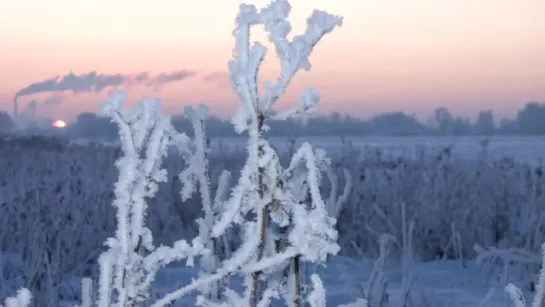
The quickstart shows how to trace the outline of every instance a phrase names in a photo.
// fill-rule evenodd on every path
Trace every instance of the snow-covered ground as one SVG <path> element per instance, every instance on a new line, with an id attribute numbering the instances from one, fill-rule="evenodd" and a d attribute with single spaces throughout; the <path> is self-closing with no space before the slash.
<path id="1" fill-rule="evenodd" d="M 541 136 L 470 136 L 436 137 L 431 136 L 417 137 L 333 137 L 306 137 L 302 138 L 272 137 L 270 141 L 279 152 L 289 152 L 295 146 L 300 146 L 302 142 L 309 142 L 315 146 L 326 149 L 329 154 L 335 155 L 342 154 L 351 148 L 355 150 L 370 149 L 376 148 L 397 156 L 416 156 L 422 148 L 429 150 L 438 150 L 450 147 L 454 155 L 464 158 L 474 158 L 479 156 L 485 146 L 489 155 L 499 158 L 512 158 L 519 161 L 534 162 L 541 160 L 545 157 L 545 137 Z M 239 152 L 245 150 L 245 138 L 241 137 L 225 138 L 210 138 L 210 148 L 217 151 Z M 72 142 L 79 144 L 88 144 L 89 140 L 80 139 Z M 118 142 L 103 143 L 116 146 Z"/>
<path id="2" fill-rule="evenodd" d="M 487 280 L 487 277 L 482 275 L 483 268 L 472 261 L 467 261 L 463 264 L 458 261 L 447 260 L 434 262 L 418 263 L 413 268 L 415 279 L 413 289 L 418 297 L 429 302 L 429 306 L 450 307 L 491 307 L 512 306 L 504 290 L 504 286 L 501 281 Z M 373 265 L 372 260 L 350 258 L 337 256 L 331 259 L 326 267 L 318 269 L 327 291 L 328 306 L 336 306 L 354 301 L 362 296 L 362 291 L 365 291 Z M 155 289 L 157 293 L 166 292 L 191 281 L 197 272 L 194 268 L 181 266 L 164 269 L 159 273 Z M 387 292 L 390 296 L 390 302 L 394 303 L 399 300 L 402 293 L 401 276 L 402 269 L 393 266 L 385 271 L 388 284 Z M 178 302 L 174 306 L 184 307 L 185 306 L 194 306 L 195 296 L 191 295 Z M 531 299 L 531 293 L 526 292 L 527 301 Z M 417 307 L 428 307 L 424 305 L 411 305 Z M 314 268 L 308 270 L 314 273 Z M 240 284 L 235 280 L 234 284 Z"/>
<path id="3" fill-rule="evenodd" d="M 488 153 L 497 157 L 507 157 L 516 159 L 520 161 L 536 161 L 545 157 L 545 136 L 475 136 L 437 137 L 427 136 L 425 137 L 312 137 L 296 138 L 274 137 L 270 138 L 271 143 L 280 151 L 289 151 L 293 145 L 299 146 L 303 142 L 309 142 L 314 145 L 325 149 L 331 154 L 341 153 L 350 147 L 360 150 L 364 148 L 378 148 L 398 156 L 415 156 L 421 148 L 435 150 L 451 147 L 453 154 L 466 158 L 476 158 L 482 151 L 483 147 L 486 143 Z M 244 138 L 212 138 L 210 147 L 217 149 L 236 151 L 244 149 Z"/>
<path id="4" fill-rule="evenodd" d="M 492 247 L 495 227 L 506 227 L 501 244 L 505 248 L 517 245 L 522 241 L 537 240 L 537 249 L 543 237 L 538 217 L 543 215 L 545 196 L 540 187 L 544 184 L 544 178 L 536 173 L 539 169 L 516 164 L 490 164 L 488 159 L 469 163 L 454 157 L 442 162 L 435 161 L 437 152 L 429 147 L 417 161 L 405 155 L 401 166 L 381 166 L 392 161 L 387 149 L 380 148 L 381 156 L 362 160 L 350 154 L 350 150 L 371 157 L 372 151 L 355 146 L 331 147 L 341 154 L 332 158 L 337 171 L 347 166 L 356 180 L 353 192 L 347 204 L 348 213 L 342 215 L 341 252 L 344 256 L 333 257 L 327 268 L 320 269 L 328 294 L 330 306 L 351 301 L 360 295 L 362 285 L 368 280 L 376 252 L 376 243 L 365 226 L 369 226 L 380 233 L 389 232 L 397 236 L 396 229 L 400 228 L 399 201 L 407 200 L 409 216 L 417 217 L 414 244 L 416 253 L 425 258 L 431 257 L 427 248 L 447 248 L 452 221 L 461 236 L 460 244 L 465 253 L 470 254 L 474 243 Z M 104 239 L 113 233 L 112 225 L 111 188 L 118 175 L 112 164 L 117 155 L 111 148 L 85 147 L 68 149 L 43 141 L 1 145 L 0 203 L 3 207 L 0 222 L 1 247 L 35 253 L 32 246 L 41 248 L 43 240 L 52 240 L 57 244 L 71 246 L 82 243 L 80 248 L 63 251 L 63 257 L 71 256 L 78 263 L 62 262 L 71 270 L 79 272 L 81 263 L 97 255 Z M 417 262 L 414 267 L 416 295 L 427 297 L 432 306 L 478 306 L 492 288 L 496 288 L 486 306 L 510 306 L 503 291 L 502 266 L 495 269 L 496 276 L 484 277 L 485 266 L 478 266 L 473 259 L 467 259 L 464 266 L 458 260 Z M 201 208 L 194 202 L 178 205 L 180 186 L 172 182 L 162 186 L 155 200 L 151 203 L 150 224 L 158 242 L 171 242 L 183 235 L 188 228 L 187 236 L 194 236 L 194 218 Z M 160 271 L 155 290 L 162 292 L 181 283 L 187 283 L 195 274 L 195 269 L 178 265 Z M 219 151 L 217 147 L 211 154 L 211 169 L 215 175 L 222 169 L 232 170 L 235 175 L 246 153 L 239 150 Z M 400 295 L 402 270 L 393 256 L 386 265 L 388 289 L 393 301 Z M 533 273 L 513 266 L 508 280 L 526 289 L 528 284 L 519 282 L 520 278 L 515 273 L 519 270 L 523 278 L 535 280 Z M 183 166 L 182 160 L 174 155 L 166 161 L 169 174 L 177 174 Z M 539 139 L 521 142 L 520 149 L 539 152 L 543 145 Z M 33 272 L 35 264 L 32 257 L 25 260 L 21 268 L 25 274 Z M 356 241 L 366 256 L 356 256 L 351 249 L 351 241 Z M 373 205 L 386 212 L 391 220 L 385 222 L 373 209 Z M 194 295 L 180 302 L 176 306 L 193 306 Z M 49 225 L 47 221 L 58 219 L 64 216 L 62 224 Z M 0 285 L 2 298 L 13 292 Z M 57 270 L 56 263 L 48 263 L 44 270 Z M 478 139 L 471 139 L 472 148 L 479 148 Z M 22 219 L 22 213 L 43 219 Z M 507 218 L 507 225 L 497 224 L 505 220 L 495 220 L 500 213 L 500 218 Z M 70 290 L 79 297 L 79 285 Z M 489 149 L 501 141 L 492 139 Z M 516 149 L 516 140 L 506 142 Z M 6 264 L 7 256 L 3 253 L 1 263 Z M 406 146 L 419 147 L 422 143 L 413 143 Z M 2 266 L 0 273 L 7 273 L 6 267 Z M 529 250 L 537 252 L 535 243 Z M 82 274 L 70 279 L 78 281 Z M 277 140 L 289 145 L 289 140 Z M 388 140 L 383 140 L 382 144 L 390 144 Z M 54 305 L 40 305 L 47 307 L 59 307 Z M 64 234 L 57 235 L 57 228 Z"/>
<path id="5" fill-rule="evenodd" d="M 408 306 L 433 307 L 498 307 L 507 306 L 514 307 L 504 291 L 505 285 L 501 270 L 497 270 L 491 275 L 484 274 L 484 267 L 471 260 L 462 261 L 451 260 L 415 263 L 410 271 L 414 277 L 410 294 L 419 300 Z M 352 302 L 361 297 L 366 293 L 370 275 L 373 269 L 373 261 L 369 259 L 338 256 L 334 256 L 328 262 L 327 267 L 304 266 L 303 272 L 307 274 L 318 272 L 324 283 L 327 293 L 327 306 L 334 307 Z M 159 298 L 165 294 L 189 283 L 197 276 L 197 267 L 190 267 L 180 264 L 175 264 L 160 270 L 157 276 L 152 289 L 152 297 Z M 401 306 L 400 301 L 403 295 L 402 278 L 404 270 L 395 263 L 390 263 L 385 269 L 385 275 L 387 283 L 387 292 L 391 306 Z M 66 291 L 78 296 L 79 292 L 80 280 L 77 276 L 66 280 Z M 172 307 L 195 306 L 196 293 L 192 293 L 172 305 Z M 230 280 L 232 289 L 242 292 L 241 281 L 236 278 Z M 63 300 L 59 307 L 72 307 L 78 300 Z M 516 283 L 520 278 L 516 273 L 508 277 L 510 282 Z M 532 295 L 531 291 L 524 291 L 527 301 L 531 301 Z M 271 306 L 278 307 L 283 305 L 276 302 Z"/>
<path id="6" fill-rule="evenodd" d="M 544 178 L 526 175 L 527 170 L 522 165 L 493 165 L 486 162 L 466 163 L 454 158 L 442 165 L 434 160 L 434 149 L 427 149 L 424 156 L 412 164 L 375 174 L 362 181 L 360 166 L 376 167 L 392 158 L 385 154 L 379 158 L 360 160 L 351 156 L 333 158 L 335 164 L 347 166 L 356 180 L 353 192 L 347 205 L 353 213 L 344 216 L 341 235 L 342 255 L 352 254 L 351 258 L 340 256 L 333 257 L 328 267 L 320 270 L 320 274 L 325 280 L 330 306 L 351 301 L 360 295 L 361 286 L 369 277 L 374 259 L 357 256 L 350 252 L 351 241 L 358 241 L 364 253 L 376 254 L 376 244 L 369 242 L 369 231 L 361 225 L 367 225 L 382 233 L 400 226 L 397 203 L 407 197 L 409 201 L 408 213 L 421 216 L 416 224 L 415 249 L 423 257 L 430 251 L 422 249 L 429 243 L 435 248 L 443 247 L 451 236 L 449 223 L 454 222 L 461 237 L 461 247 L 470 254 L 473 244 L 493 245 L 485 242 L 494 223 L 495 194 L 508 205 L 504 210 L 519 208 L 508 215 L 509 224 L 503 243 L 505 247 L 515 246 L 520 238 L 531 238 L 539 232 L 539 221 L 531 218 L 544 213 L 541 204 L 544 196 L 539 190 Z M 31 143 L 2 146 L 2 182 L 0 198 L 4 206 L 6 202 L 16 204 L 16 208 L 6 207 L 2 212 L 0 228 L 2 234 L 15 233 L 2 236 L 2 248 L 27 248 L 43 234 L 55 234 L 57 229 L 37 221 L 20 219 L 21 212 L 36 212 L 40 208 L 50 208 L 40 212 L 46 220 L 76 212 L 80 213 L 73 222 L 60 225 L 70 236 L 52 237 L 71 246 L 80 238 L 85 238 L 81 248 L 67 251 L 66 255 L 83 261 L 100 247 L 105 237 L 113 234 L 110 191 L 117 174 L 113 165 L 115 151 L 105 148 L 77 148 L 66 150 L 50 144 Z M 416 279 L 414 289 L 427 297 L 433 306 L 478 306 L 491 288 L 496 288 L 487 306 L 508 306 L 503 289 L 505 282 L 500 276 L 488 278 L 482 276 L 485 269 L 470 259 L 465 261 L 465 268 L 458 260 L 417 262 L 414 268 Z M 157 201 L 152 203 L 151 226 L 159 242 L 169 242 L 181 236 L 185 228 L 194 228 L 192 220 L 201 208 L 192 203 L 184 203 L 179 217 L 171 210 L 181 188 L 171 182 L 160 189 Z M 164 269 L 159 274 L 156 289 L 161 292 L 182 283 L 187 283 L 195 274 L 195 269 L 177 266 Z M 215 148 L 211 156 L 213 173 L 220 169 L 237 170 L 245 154 L 241 151 L 221 151 Z M 395 300 L 401 289 L 400 275 L 402 271 L 392 257 L 385 268 L 387 272 L 388 291 Z M 167 163 L 170 174 L 176 174 L 184 164 L 174 155 Z M 391 221 L 384 222 L 372 209 L 371 203 L 389 214 Z M 534 148 L 543 148 L 540 140 L 536 139 L 520 147 L 530 152 Z M 431 230 L 440 233 L 445 237 L 432 236 L 434 241 L 427 241 L 426 232 Z M 176 306 L 193 306 L 194 295 L 181 302 Z M 511 275 L 509 281 L 528 289 L 527 283 L 517 283 L 519 276 Z M 31 258 L 21 270 L 31 270 L 33 264 Z M 388 185 L 381 183 L 390 174 L 395 175 Z M 523 236 L 519 237 L 514 227 L 522 225 Z M 360 147 L 352 146 L 356 152 L 370 154 Z M 515 149 L 517 142 L 513 140 L 504 142 Z M 472 146 L 479 149 L 478 140 L 472 138 Z M 535 280 L 526 270 L 524 278 Z M 430 178 L 442 178 L 441 181 L 424 181 Z M 489 145 L 500 144 L 500 140 L 493 140 Z M 277 140 L 289 145 L 289 139 Z M 501 275 L 502 267 L 497 267 L 496 272 Z M 422 178 L 422 171 L 431 177 Z M 80 289 L 73 287 L 77 297 Z M 390 144 L 388 140 L 382 140 L 382 144 Z M 423 144 L 406 144 L 415 147 Z M 6 264 L 5 252 L 2 261 Z M 409 182 L 416 185 L 406 187 Z M 381 149 L 384 154 L 389 150 Z"/>

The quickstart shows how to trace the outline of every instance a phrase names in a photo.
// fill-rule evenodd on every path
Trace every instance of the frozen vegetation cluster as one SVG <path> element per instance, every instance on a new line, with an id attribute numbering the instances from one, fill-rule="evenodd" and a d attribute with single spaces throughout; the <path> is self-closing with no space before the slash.
<path id="1" fill-rule="evenodd" d="M 541 262 L 540 256 L 544 233 L 543 223 L 543 166 L 488 158 L 485 147 L 477 160 L 461 160 L 451 156 L 448 148 L 441 151 L 422 150 L 416 158 L 393 157 L 379 150 L 360 151 L 347 145 L 344 155 L 328 158 L 325 151 L 304 143 L 287 154 L 279 154 L 267 139 L 268 122 L 313 115 L 320 96 L 311 88 L 304 89 L 297 103 L 286 111 L 276 112 L 275 104 L 300 69 L 310 70 L 309 56 L 320 39 L 342 23 L 342 18 L 317 10 L 307 19 L 307 31 L 288 41 L 291 27 L 287 19 L 291 8 L 287 0 L 275 0 L 262 10 L 242 3 L 236 19 L 235 47 L 229 67 L 233 88 L 241 103 L 231 122 L 236 132 L 248 136 L 245 152 L 212 152 L 207 146 L 206 127 L 207 107 L 188 108 L 184 114 L 191 123 L 192 135 L 176 130 L 157 100 L 145 98 L 132 107 L 125 107 L 126 94 L 118 90 L 101 105 L 100 112 L 118 126 L 121 146 L 114 147 L 97 144 L 77 145 L 53 137 L 1 138 L 0 214 L 0 293 L 6 307 L 47 306 L 73 306 L 88 307 L 171 306 L 189 295 L 197 294 L 192 304 L 201 307 L 332 306 L 332 302 L 326 302 L 327 285 L 321 279 L 322 268 L 337 254 L 377 259 L 359 298 L 341 307 L 431 306 L 426 295 L 416 289 L 417 280 L 411 268 L 415 262 L 457 258 L 462 266 L 473 258 L 482 263 L 490 276 L 501 275 L 516 306 L 524 306 L 522 291 L 507 282 L 513 274 L 509 271 L 525 272 L 519 284 L 535 292 L 534 307 L 543 306 L 544 273 L 533 284 Z M 257 25 L 263 25 L 280 61 L 280 75 L 276 81 L 259 83 L 258 72 L 267 50 L 260 42 L 251 42 L 250 29 Z M 182 265 L 196 268 L 195 276 L 189 281 L 178 281 L 167 291 L 156 291 L 161 272 Z M 385 267 L 391 262 L 400 264 L 403 291 L 394 297 L 389 293 Z"/>

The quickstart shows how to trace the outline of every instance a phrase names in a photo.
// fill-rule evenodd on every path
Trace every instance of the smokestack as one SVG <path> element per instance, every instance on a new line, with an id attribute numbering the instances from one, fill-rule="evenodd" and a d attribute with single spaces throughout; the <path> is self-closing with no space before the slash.
<path id="1" fill-rule="evenodd" d="M 13 99 L 13 114 L 14 118 L 17 118 L 18 114 L 18 95 L 15 95 Z"/>

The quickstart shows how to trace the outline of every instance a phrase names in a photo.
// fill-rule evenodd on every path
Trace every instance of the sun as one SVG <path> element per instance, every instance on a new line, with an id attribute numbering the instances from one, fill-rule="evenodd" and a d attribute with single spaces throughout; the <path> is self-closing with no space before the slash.
<path id="1" fill-rule="evenodd" d="M 56 120 L 56 121 L 52 123 L 52 126 L 56 128 L 65 128 L 67 123 L 62 120 Z"/>

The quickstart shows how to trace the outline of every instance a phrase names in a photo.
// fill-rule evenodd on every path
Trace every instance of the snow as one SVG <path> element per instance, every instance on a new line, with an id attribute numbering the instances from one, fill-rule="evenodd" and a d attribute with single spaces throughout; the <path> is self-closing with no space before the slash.
<path id="1" fill-rule="evenodd" d="M 457 307 L 472 306 L 479 307 L 491 290 L 492 293 L 483 307 L 512 306 L 504 290 L 505 285 L 498 283 L 487 283 L 482 276 L 482 268 L 474 262 L 466 262 L 465 268 L 457 261 L 437 261 L 439 262 L 421 263 L 416 264 L 415 269 L 418 290 L 430 300 L 432 306 L 448 306 Z M 326 291 L 327 306 L 336 306 L 350 303 L 361 297 L 362 289 L 366 288 L 369 275 L 373 267 L 373 261 L 369 259 L 356 259 L 339 256 L 334 256 L 328 262 L 327 267 L 318 269 Z M 159 272 L 154 289 L 158 293 L 189 283 L 196 273 L 197 268 L 179 267 L 171 267 Z M 402 291 L 400 268 L 394 266 L 385 272 L 388 282 L 388 291 L 394 300 Z M 195 303 L 195 295 L 190 295 L 173 305 L 177 307 L 190 306 Z M 234 280 L 235 290 L 240 290 L 242 282 L 241 280 Z M 525 292 L 526 300 L 531 301 L 531 293 Z M 283 305 L 276 303 L 274 307 Z M 310 271 L 316 270 L 311 267 Z"/>
<path id="2" fill-rule="evenodd" d="M 298 147 L 304 142 L 309 142 L 315 146 L 325 149 L 330 156 L 341 155 L 350 150 L 379 149 L 383 152 L 397 156 L 417 156 L 422 148 L 429 150 L 437 150 L 452 147 L 452 153 L 458 157 L 473 159 L 478 157 L 483 150 L 482 142 L 488 142 L 487 153 L 498 158 L 511 158 L 518 161 L 533 162 L 539 161 L 545 157 L 545 137 L 539 136 L 506 136 L 436 137 L 431 136 L 421 137 L 351 137 L 330 136 L 326 137 L 295 137 L 291 138 L 281 137 L 271 137 L 268 141 L 280 152 L 289 152 L 294 147 Z M 211 138 L 210 146 L 214 150 L 219 150 L 236 152 L 244 147 L 244 138 L 223 138 Z"/>
<path id="3" fill-rule="evenodd" d="M 294 147 L 298 147 L 304 142 L 308 142 L 319 148 L 325 149 L 329 156 L 337 156 L 351 150 L 361 151 L 373 149 L 378 149 L 385 153 L 403 157 L 412 156 L 417 156 L 422 149 L 431 150 L 438 150 L 451 147 L 452 153 L 458 157 L 473 159 L 479 157 L 483 149 L 482 142 L 488 142 L 487 149 L 488 154 L 498 158 L 505 158 L 514 159 L 521 162 L 537 162 L 545 157 L 545 137 L 541 136 L 460 136 L 450 137 L 446 136 L 436 137 L 432 136 L 416 137 L 372 137 L 368 136 L 362 137 L 321 136 L 313 137 L 294 137 L 289 138 L 283 137 L 272 137 L 268 139 L 271 144 L 280 153 L 290 152 Z M 217 138 L 211 137 L 210 142 L 211 150 L 234 153 L 245 149 L 245 137 L 225 137 Z M 71 140 L 75 144 L 86 145 L 89 141 L 81 140 Z M 111 146 L 119 146 L 119 142 L 102 143 Z"/>

